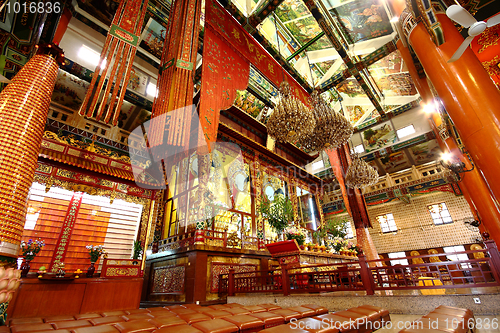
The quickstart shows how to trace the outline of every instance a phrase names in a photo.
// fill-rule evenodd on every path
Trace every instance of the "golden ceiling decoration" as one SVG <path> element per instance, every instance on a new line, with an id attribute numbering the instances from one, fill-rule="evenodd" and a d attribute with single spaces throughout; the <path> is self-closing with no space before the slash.
<path id="1" fill-rule="evenodd" d="M 268 130 L 268 134 L 280 142 L 285 142 L 296 143 L 303 137 L 311 134 L 315 128 L 315 121 L 311 110 L 307 107 L 292 94 L 290 86 L 287 82 L 282 82 L 280 86 L 280 91 L 281 99 L 271 115 L 267 123 Z"/>
<path id="2" fill-rule="evenodd" d="M 358 154 L 354 154 L 352 157 L 352 161 L 347 171 L 345 181 L 346 186 L 352 188 L 362 188 L 366 186 L 370 186 L 376 183 L 379 177 L 378 172 L 364 161 L 360 159 Z"/>
<path id="3" fill-rule="evenodd" d="M 330 107 L 317 90 L 314 90 L 310 97 L 313 115 L 316 123 L 315 128 L 311 134 L 312 135 L 304 136 L 299 140 L 299 144 L 304 151 L 321 151 L 330 148 L 334 149 L 347 142 L 351 138 L 354 129 L 350 122 L 341 114 L 336 112 L 332 109 Z"/>

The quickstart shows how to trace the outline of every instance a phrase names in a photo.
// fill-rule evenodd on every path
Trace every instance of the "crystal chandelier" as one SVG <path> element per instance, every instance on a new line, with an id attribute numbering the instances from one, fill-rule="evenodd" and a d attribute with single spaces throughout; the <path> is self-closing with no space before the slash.
<path id="1" fill-rule="evenodd" d="M 351 138 L 353 131 L 353 127 L 349 121 L 341 114 L 336 112 L 332 109 L 330 107 L 317 90 L 314 90 L 310 97 L 310 101 L 312 108 L 312 112 L 316 122 L 316 126 L 311 135 L 302 137 L 299 142 L 302 149 L 306 151 L 321 151 L 329 148 L 334 149 L 345 143 Z"/>
<path id="2" fill-rule="evenodd" d="M 315 120 L 310 109 L 292 95 L 290 87 L 288 83 L 284 81 L 280 86 L 280 91 L 281 99 L 271 115 L 267 123 L 268 130 L 268 134 L 280 142 L 285 142 L 296 143 L 302 138 L 311 134 L 315 127 Z"/>
<path id="3" fill-rule="evenodd" d="M 360 158 L 358 154 L 354 154 L 352 157 L 352 161 L 347 171 L 345 181 L 346 186 L 353 188 L 361 188 L 375 184 L 377 181 L 379 176 L 377 171 Z"/>

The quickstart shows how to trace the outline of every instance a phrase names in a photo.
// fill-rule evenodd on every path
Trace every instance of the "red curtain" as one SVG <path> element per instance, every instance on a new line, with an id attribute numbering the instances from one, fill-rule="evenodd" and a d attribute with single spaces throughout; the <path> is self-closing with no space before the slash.
<path id="1" fill-rule="evenodd" d="M 202 75 L 201 97 L 199 115 L 202 128 L 206 143 L 209 146 L 211 142 L 215 142 L 217 138 L 220 110 L 228 109 L 233 103 L 236 97 L 236 91 L 246 89 L 249 78 L 249 62 L 245 59 L 228 44 L 215 33 L 208 24 L 205 30 Z M 201 137 L 200 147 L 205 144 Z"/>

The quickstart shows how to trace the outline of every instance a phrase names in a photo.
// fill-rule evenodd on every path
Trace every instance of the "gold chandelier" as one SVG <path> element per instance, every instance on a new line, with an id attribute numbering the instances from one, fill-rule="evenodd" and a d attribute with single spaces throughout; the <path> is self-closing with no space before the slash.
<path id="1" fill-rule="evenodd" d="M 280 86 L 280 91 L 281 99 L 271 115 L 267 123 L 268 134 L 280 142 L 285 142 L 296 143 L 303 137 L 311 134 L 315 128 L 315 120 L 310 109 L 292 95 L 290 87 L 288 83 L 284 81 Z"/>
<path id="2" fill-rule="evenodd" d="M 302 137 L 299 142 L 302 149 L 306 151 L 321 151 L 330 148 L 334 149 L 345 143 L 351 138 L 353 131 L 353 127 L 349 121 L 341 114 L 336 112 L 332 109 L 330 107 L 317 90 L 314 90 L 310 97 L 312 112 L 316 122 L 316 126 L 311 135 Z"/>
<path id="3" fill-rule="evenodd" d="M 378 172 L 364 161 L 360 159 L 358 154 L 354 154 L 352 157 L 352 161 L 347 171 L 345 181 L 346 186 L 353 188 L 362 188 L 366 186 L 370 186 L 376 183 L 379 177 Z"/>

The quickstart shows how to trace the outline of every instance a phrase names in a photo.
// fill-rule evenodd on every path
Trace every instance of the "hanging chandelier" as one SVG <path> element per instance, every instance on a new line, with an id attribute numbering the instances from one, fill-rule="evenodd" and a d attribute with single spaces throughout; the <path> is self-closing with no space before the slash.
<path id="1" fill-rule="evenodd" d="M 300 147 L 306 151 L 321 151 L 329 148 L 334 149 L 345 143 L 351 138 L 353 131 L 353 127 L 349 121 L 341 114 L 336 112 L 332 109 L 330 107 L 317 90 L 314 90 L 310 97 L 310 101 L 312 108 L 312 112 L 316 122 L 315 128 L 310 136 L 303 136 L 299 142 Z"/>
<path id="2" fill-rule="evenodd" d="M 352 161 L 347 171 L 345 179 L 345 183 L 347 187 L 354 188 L 362 188 L 366 186 L 370 186 L 376 183 L 379 177 L 378 172 L 364 161 L 360 159 L 358 154 L 354 154 L 352 157 Z"/>
<path id="3" fill-rule="evenodd" d="M 307 107 L 291 93 L 291 89 L 288 83 L 284 81 L 280 86 L 280 92 L 281 98 L 270 117 L 267 123 L 268 130 L 268 134 L 280 142 L 285 142 L 296 143 L 302 138 L 311 134 L 315 128 L 315 120 L 310 109 Z"/>

